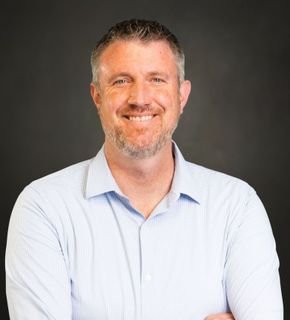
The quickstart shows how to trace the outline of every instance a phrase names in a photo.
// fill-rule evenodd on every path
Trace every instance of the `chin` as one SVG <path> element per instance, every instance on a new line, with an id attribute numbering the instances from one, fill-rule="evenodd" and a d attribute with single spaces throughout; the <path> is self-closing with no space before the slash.
<path id="1" fill-rule="evenodd" d="M 136 141 L 132 142 L 127 140 L 119 140 L 117 144 L 118 149 L 124 153 L 127 156 L 134 159 L 143 159 L 152 157 L 158 153 L 167 143 L 169 141 L 171 141 L 171 136 L 162 136 L 157 139 L 141 139 L 141 140 L 136 142 Z"/>
<path id="2" fill-rule="evenodd" d="M 129 136 L 124 133 L 124 131 L 119 128 L 116 130 L 106 130 L 105 134 L 114 146 L 125 155 L 133 159 L 143 159 L 152 157 L 165 147 L 172 139 L 172 135 L 175 127 L 173 127 L 158 133 L 154 134 L 143 134 Z"/>

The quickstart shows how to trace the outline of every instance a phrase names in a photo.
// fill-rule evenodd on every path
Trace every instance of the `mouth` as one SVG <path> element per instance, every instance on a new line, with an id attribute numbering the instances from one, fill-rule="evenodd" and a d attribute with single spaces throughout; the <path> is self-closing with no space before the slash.
<path id="1" fill-rule="evenodd" d="M 149 115 L 145 115 L 139 116 L 133 115 L 135 116 L 131 115 L 125 115 L 124 117 L 130 121 L 141 122 L 149 121 L 150 120 L 154 118 L 157 114 L 153 114 Z"/>

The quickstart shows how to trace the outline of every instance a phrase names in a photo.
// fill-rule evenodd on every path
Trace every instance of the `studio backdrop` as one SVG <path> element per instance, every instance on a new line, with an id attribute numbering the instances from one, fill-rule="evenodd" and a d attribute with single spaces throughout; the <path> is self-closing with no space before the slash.
<path id="1" fill-rule="evenodd" d="M 166 25 L 180 40 L 186 55 L 186 78 L 192 81 L 192 92 L 174 137 L 187 160 L 243 179 L 256 189 L 267 210 L 276 240 L 281 265 L 280 271 L 285 307 L 285 319 L 290 318 L 289 240 L 290 210 L 289 201 L 290 71 L 290 22 L 286 1 L 165 1 L 159 0 L 139 1 L 32 1 L 6 2 L 1 9 L 2 40 L 1 45 L 1 72 L 2 76 L 1 95 L 1 177 L 2 185 L 1 244 L 2 256 L 1 319 L 8 319 L 5 291 L 4 257 L 8 222 L 15 200 L 23 188 L 33 180 L 80 161 L 93 157 L 101 146 L 104 138 L 97 113 L 89 94 L 89 85 L 91 80 L 90 55 L 97 40 L 116 22 L 132 18 L 141 18 L 157 20 Z"/>

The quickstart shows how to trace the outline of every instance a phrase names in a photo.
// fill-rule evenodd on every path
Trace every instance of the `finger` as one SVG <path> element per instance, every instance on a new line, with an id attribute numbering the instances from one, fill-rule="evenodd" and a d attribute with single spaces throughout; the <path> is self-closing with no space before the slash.
<path id="1" fill-rule="evenodd" d="M 217 313 L 219 314 L 214 314 L 209 316 L 204 319 L 206 320 L 234 320 L 234 318 L 232 314 L 230 313 Z"/>

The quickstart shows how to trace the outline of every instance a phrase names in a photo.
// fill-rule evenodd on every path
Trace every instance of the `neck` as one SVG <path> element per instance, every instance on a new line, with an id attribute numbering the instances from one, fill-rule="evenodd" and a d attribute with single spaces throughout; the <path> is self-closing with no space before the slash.
<path id="1" fill-rule="evenodd" d="M 138 159 L 132 158 L 126 155 L 116 148 L 112 148 L 109 143 L 105 143 L 105 154 L 108 164 L 113 175 L 117 175 L 121 173 L 125 176 L 131 177 L 135 180 L 142 180 L 143 184 L 146 180 L 156 179 L 161 176 L 167 175 L 171 176 L 174 170 L 174 160 L 172 146 L 172 142 L 170 141 L 158 152 L 154 156 L 142 159 Z"/>
<path id="2" fill-rule="evenodd" d="M 124 154 L 119 150 L 114 147 L 107 142 L 105 142 L 105 154 L 110 170 L 120 189 L 129 199 L 136 209 L 139 209 L 145 216 L 149 216 L 153 209 L 170 190 L 174 172 L 174 159 L 172 149 L 172 143 L 170 140 L 162 149 L 153 156 L 143 159 L 133 159 Z"/>

